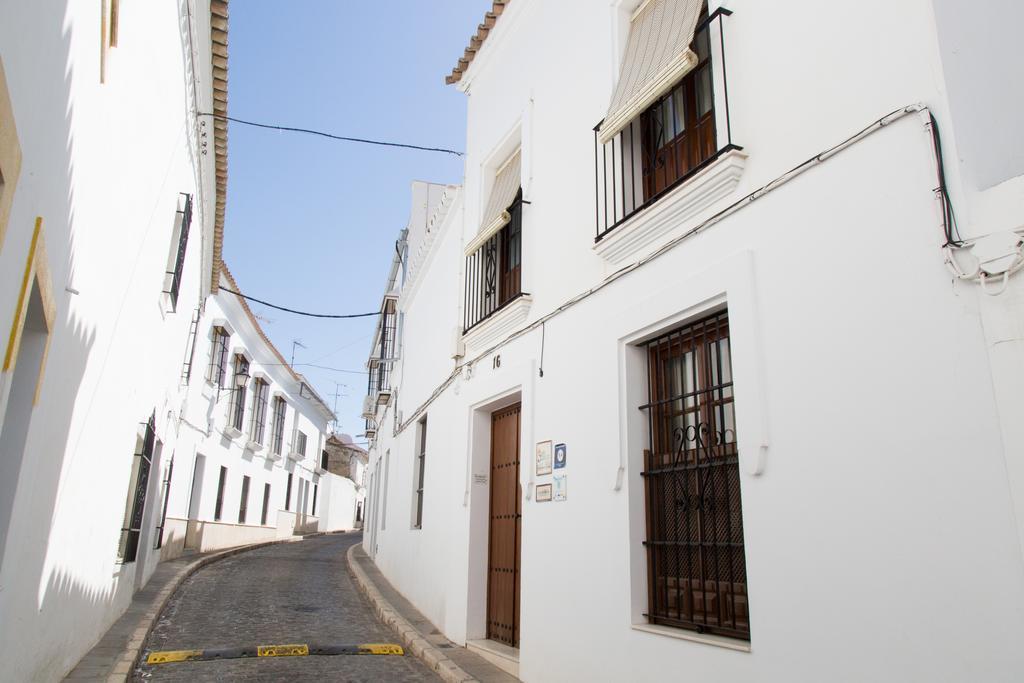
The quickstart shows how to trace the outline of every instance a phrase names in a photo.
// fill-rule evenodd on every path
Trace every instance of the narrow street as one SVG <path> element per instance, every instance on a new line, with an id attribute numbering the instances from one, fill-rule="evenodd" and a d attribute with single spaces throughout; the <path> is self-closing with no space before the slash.
<path id="1" fill-rule="evenodd" d="M 297 643 L 338 644 L 396 642 L 395 634 L 377 620 L 364 596 L 359 591 L 346 569 L 345 554 L 351 545 L 360 541 L 360 534 L 350 533 L 306 539 L 300 542 L 280 544 L 239 554 L 198 571 L 176 591 L 147 641 L 145 651 L 202 649 Z M 420 661 L 410 655 L 402 656 L 336 656 L 269 657 L 172 663 L 150 666 L 143 664 L 135 671 L 134 680 L 179 681 L 263 680 L 314 681 L 433 681 L 438 679 Z"/>

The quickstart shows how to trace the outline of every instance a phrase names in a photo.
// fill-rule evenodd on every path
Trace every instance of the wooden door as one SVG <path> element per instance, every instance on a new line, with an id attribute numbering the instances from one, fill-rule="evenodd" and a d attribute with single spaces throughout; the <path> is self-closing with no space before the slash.
<path id="1" fill-rule="evenodd" d="M 520 403 L 492 413 L 489 525 L 488 592 L 487 605 L 487 638 L 518 648 L 519 634 L 521 510 L 521 493 L 519 480 L 520 424 Z"/>

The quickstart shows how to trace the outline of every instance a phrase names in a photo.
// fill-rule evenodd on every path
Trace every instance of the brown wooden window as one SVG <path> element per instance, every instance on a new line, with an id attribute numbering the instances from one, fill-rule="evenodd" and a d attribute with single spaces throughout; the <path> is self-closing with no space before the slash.
<path id="1" fill-rule="evenodd" d="M 745 639 L 750 636 L 741 497 L 734 417 L 734 401 L 727 312 L 722 312 L 647 342 L 650 400 L 643 408 L 648 414 L 650 445 L 644 459 L 645 500 L 647 515 L 648 620 L 655 623 Z"/>
<path id="2" fill-rule="evenodd" d="M 669 188 L 715 155 L 717 151 L 711 58 L 706 6 L 697 23 L 703 27 L 695 34 L 691 49 L 698 55 L 698 64 L 669 92 L 649 107 L 641 116 L 643 197 L 645 201 Z"/>

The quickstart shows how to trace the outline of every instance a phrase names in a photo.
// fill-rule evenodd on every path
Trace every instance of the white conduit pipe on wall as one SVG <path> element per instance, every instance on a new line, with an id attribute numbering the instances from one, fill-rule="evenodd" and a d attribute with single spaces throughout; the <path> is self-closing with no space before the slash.
<path id="1" fill-rule="evenodd" d="M 825 162 L 847 148 L 864 139 L 886 126 L 911 114 L 921 114 L 926 117 L 926 128 L 931 131 L 930 112 L 924 104 L 916 103 L 895 110 L 875 121 L 850 137 L 810 158 L 731 204 L 681 235 L 671 240 L 651 254 L 607 276 L 601 283 L 575 296 L 548 313 L 496 343 L 473 358 L 456 365 L 449 377 L 436 388 L 432 393 L 397 429 L 398 434 L 419 419 L 422 414 L 462 373 L 467 368 L 515 340 L 540 327 L 556 316 L 633 271 L 656 259 L 690 238 L 712 226 L 811 169 Z M 1018 263 L 1013 267 L 1013 271 L 1020 269 L 1024 263 Z M 984 277 L 975 276 L 982 283 Z M 1007 270 L 1004 277 L 1008 277 L 1011 271 Z M 950 249 L 947 245 L 947 258 Z"/>

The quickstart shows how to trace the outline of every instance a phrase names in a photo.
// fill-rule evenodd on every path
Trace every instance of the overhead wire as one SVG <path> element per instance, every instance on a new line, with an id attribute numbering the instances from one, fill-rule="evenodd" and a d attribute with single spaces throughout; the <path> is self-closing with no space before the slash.
<path id="1" fill-rule="evenodd" d="M 220 289 L 236 295 L 243 298 L 277 310 L 308 317 L 335 319 L 348 319 L 375 316 L 380 315 L 379 311 L 365 313 L 349 314 L 325 314 L 306 312 L 285 307 L 270 303 L 241 293 L 221 285 Z"/>
<path id="2" fill-rule="evenodd" d="M 340 141 L 388 147 L 400 148 L 431 152 L 443 153 L 460 157 L 465 156 L 463 152 L 446 148 L 422 146 L 418 145 L 338 135 L 318 130 L 273 124 L 260 123 L 208 112 L 202 112 L 199 116 L 209 116 L 213 118 L 265 129 L 302 133 L 319 136 Z"/>

